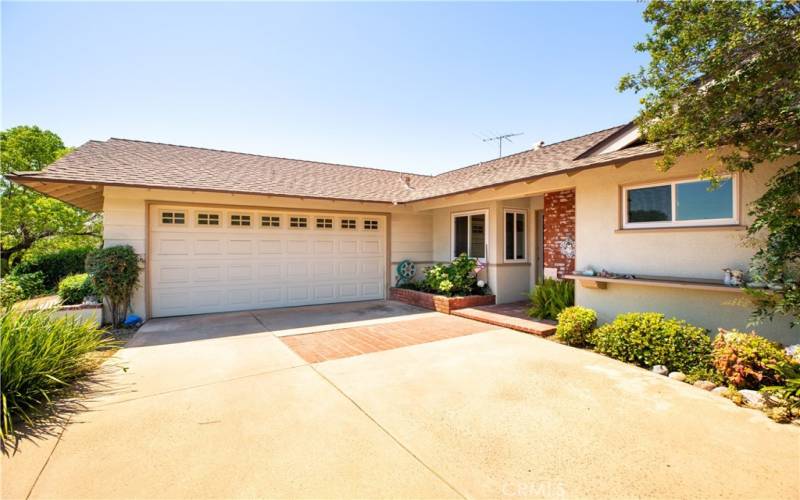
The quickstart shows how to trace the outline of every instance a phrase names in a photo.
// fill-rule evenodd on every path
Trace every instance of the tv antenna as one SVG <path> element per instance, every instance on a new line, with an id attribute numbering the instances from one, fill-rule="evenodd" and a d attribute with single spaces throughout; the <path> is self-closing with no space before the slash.
<path id="1" fill-rule="evenodd" d="M 503 141 L 506 140 L 510 143 L 512 142 L 510 138 L 513 137 L 523 135 L 523 133 L 512 133 L 500 135 L 493 137 L 482 139 L 484 143 L 485 142 L 498 141 L 499 153 L 498 158 L 502 157 L 502 149 Z"/>

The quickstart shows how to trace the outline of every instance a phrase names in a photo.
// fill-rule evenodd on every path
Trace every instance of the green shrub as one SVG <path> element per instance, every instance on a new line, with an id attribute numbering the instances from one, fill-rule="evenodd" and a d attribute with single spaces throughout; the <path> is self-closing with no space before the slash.
<path id="1" fill-rule="evenodd" d="M 528 312 L 529 316 L 536 318 L 556 320 L 560 312 L 566 308 L 574 305 L 574 282 L 570 280 L 556 280 L 548 278 L 534 288 L 529 294 L 531 305 Z"/>
<path id="2" fill-rule="evenodd" d="M 83 302 L 84 298 L 95 293 L 91 279 L 87 273 L 68 276 L 62 279 L 58 286 L 58 294 L 64 304 L 79 304 Z"/>
<path id="3" fill-rule="evenodd" d="M 675 319 L 666 319 L 662 313 L 629 313 L 619 315 L 614 321 L 595 330 L 590 336 L 590 341 L 595 347 L 596 351 L 617 359 L 646 367 L 657 365 L 665 365 L 671 370 L 687 373 L 700 368 L 710 368 L 711 342 L 706 330 Z"/>
<path id="4" fill-rule="evenodd" d="M 7 275 L 3 280 L 4 284 L 4 295 L 6 290 L 15 297 L 11 303 L 21 300 L 27 299 L 45 294 L 47 291 L 44 282 L 44 275 L 40 272 Z"/>
<path id="5" fill-rule="evenodd" d="M 0 281 L 0 306 L 6 308 L 10 307 L 15 303 L 24 299 L 24 292 L 18 281 L 6 278 L 1 280 Z"/>
<path id="6" fill-rule="evenodd" d="M 138 285 L 142 261 L 130 245 L 124 245 L 95 250 L 87 257 L 86 266 L 91 277 L 93 287 L 108 303 L 112 318 L 113 328 L 119 328 L 126 317 L 132 294 Z"/>
<path id="7" fill-rule="evenodd" d="M 781 371 L 783 385 L 762 387 L 761 391 L 770 396 L 777 399 L 782 402 L 782 406 L 786 407 L 792 414 L 800 418 L 800 366 L 795 364 L 783 367 Z"/>
<path id="8" fill-rule="evenodd" d="M 597 315 L 594 310 L 578 306 L 573 306 L 564 309 L 557 315 L 558 323 L 556 331 L 556 337 L 569 345 L 576 346 L 584 346 L 588 341 L 588 337 L 596 325 L 597 319 Z"/>
<path id="9" fill-rule="evenodd" d="M 448 264 L 436 264 L 426 269 L 423 280 L 420 285 L 421 289 L 427 292 L 449 296 L 463 296 L 484 292 L 477 287 L 476 267 L 478 261 L 463 254 Z"/>
<path id="10" fill-rule="evenodd" d="M 0 327 L 2 334 L 0 341 L 0 377 L 2 381 L 2 424 L 0 431 L 3 440 L 12 436 L 15 422 L 22 420 L 30 424 L 36 412 L 51 403 L 54 397 L 66 388 L 70 382 L 92 369 L 93 365 L 84 355 L 110 343 L 103 338 L 103 333 L 90 322 L 83 323 L 69 317 L 53 319 L 48 311 L 22 312 L 8 310 L 0 312 Z"/>
<path id="11" fill-rule="evenodd" d="M 30 258 L 26 258 L 12 269 L 12 275 L 18 275 L 39 272 L 43 274 L 44 287 L 48 290 L 55 290 L 60 280 L 69 275 L 82 273 L 86 272 L 85 263 L 88 254 L 93 251 L 94 247 L 78 247 L 62 249 L 52 253 L 38 254 Z"/>
<path id="12" fill-rule="evenodd" d="M 716 370 L 713 366 L 699 366 L 689 370 L 686 374 L 686 383 L 693 384 L 698 381 L 702 380 L 709 381 L 717 385 L 722 385 L 724 381 L 722 376 Z"/>
<path id="13" fill-rule="evenodd" d="M 780 385 L 785 381 L 781 371 L 791 365 L 791 359 L 780 346 L 758 335 L 754 332 L 750 333 L 739 332 L 735 330 L 727 331 L 720 329 L 713 345 L 713 362 L 718 372 L 722 375 L 726 382 L 738 388 L 758 389 L 762 386 Z"/>

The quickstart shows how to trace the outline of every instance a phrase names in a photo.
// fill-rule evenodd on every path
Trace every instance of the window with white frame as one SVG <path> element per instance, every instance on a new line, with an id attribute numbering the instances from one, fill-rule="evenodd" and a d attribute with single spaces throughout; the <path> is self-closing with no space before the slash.
<path id="1" fill-rule="evenodd" d="M 506 261 L 526 261 L 527 239 L 527 212 L 524 210 L 507 210 L 504 211 L 504 253 Z"/>
<path id="2" fill-rule="evenodd" d="M 452 237 L 453 259 L 464 254 L 474 258 L 481 259 L 486 259 L 487 227 L 487 211 L 454 214 L 452 218 Z"/>
<path id="3" fill-rule="evenodd" d="M 272 215 L 261 215 L 261 226 L 265 228 L 280 228 L 280 216 Z"/>
<path id="4" fill-rule="evenodd" d="M 649 228 L 738 224 L 738 193 L 736 176 L 726 176 L 721 179 L 718 186 L 714 187 L 709 180 L 692 179 L 623 187 L 623 228 Z"/>
<path id="5" fill-rule="evenodd" d="M 333 219 L 331 218 L 322 218 L 318 217 L 317 219 L 316 217 L 316 227 L 319 229 L 332 229 L 333 227 Z"/>
<path id="6" fill-rule="evenodd" d="M 363 224 L 364 230 L 378 230 L 379 226 L 378 220 L 370 219 L 364 219 Z"/>
<path id="7" fill-rule="evenodd" d="M 185 224 L 185 212 L 181 211 L 161 211 L 161 220 L 162 224 L 179 225 Z"/>
<path id="8" fill-rule="evenodd" d="M 340 224 L 341 229 L 355 230 L 357 228 L 357 224 L 356 219 L 341 219 Z"/>
<path id="9" fill-rule="evenodd" d="M 249 227 L 251 224 L 251 219 L 250 215 L 238 214 L 230 214 L 230 225 L 240 227 Z"/>
<path id="10" fill-rule="evenodd" d="M 289 227 L 297 229 L 300 228 L 308 228 L 308 218 L 303 216 L 291 216 L 289 222 Z"/>
<path id="11" fill-rule="evenodd" d="M 197 225 L 206 226 L 220 226 L 220 215 L 216 213 L 209 213 L 201 212 L 197 214 Z"/>

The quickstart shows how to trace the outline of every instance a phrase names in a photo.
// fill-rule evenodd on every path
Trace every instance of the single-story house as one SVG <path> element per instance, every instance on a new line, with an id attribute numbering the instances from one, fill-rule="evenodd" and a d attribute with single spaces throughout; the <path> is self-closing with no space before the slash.
<path id="1" fill-rule="evenodd" d="M 602 323 L 630 311 L 658 311 L 716 331 L 718 327 L 746 329 L 750 310 L 740 289 L 723 286 L 723 268 L 747 269 L 753 250 L 741 244 L 749 219 L 747 206 L 765 190 L 765 184 L 781 164 L 760 165 L 754 172 L 731 175 L 713 192 L 699 176 L 709 160 L 701 154 L 684 157 L 666 174 L 653 166 L 660 152 L 657 146 L 643 142 L 635 125 L 626 124 L 433 176 L 123 139 L 88 142 L 40 172 L 18 172 L 8 176 L 12 181 L 87 210 L 104 213 L 104 245 L 131 244 L 146 260 L 143 282 L 132 303 L 134 311 L 146 318 L 387 298 L 399 262 L 410 258 L 420 269 L 466 252 L 486 264 L 483 276 L 501 303 L 518 301 L 545 276 L 566 277 L 588 268 L 637 277 L 629 280 L 576 279 L 576 303 L 597 310 Z M 797 334 L 783 318 L 759 326 L 759 332 L 782 342 L 796 342 Z"/>

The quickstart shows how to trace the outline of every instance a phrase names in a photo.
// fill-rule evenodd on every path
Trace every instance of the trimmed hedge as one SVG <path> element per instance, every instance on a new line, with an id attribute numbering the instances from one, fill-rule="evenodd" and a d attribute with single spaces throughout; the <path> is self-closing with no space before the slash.
<path id="1" fill-rule="evenodd" d="M 67 305 L 76 304 L 81 304 L 86 296 L 95 295 L 93 284 L 89 275 L 84 273 L 68 276 L 60 281 L 57 292 L 63 303 Z"/>
<path id="2" fill-rule="evenodd" d="M 597 319 L 597 315 L 595 311 L 591 309 L 578 306 L 572 306 L 561 311 L 557 316 L 558 323 L 556 331 L 556 337 L 567 344 L 573 346 L 583 346 L 587 344 L 589 336 L 596 325 Z"/>
<path id="3" fill-rule="evenodd" d="M 665 365 L 671 370 L 688 373 L 699 368 L 710 368 L 712 345 L 711 340 L 706 330 L 676 319 L 667 319 L 661 313 L 629 313 L 619 315 L 614 321 L 597 329 L 590 335 L 589 340 L 595 347 L 596 351 L 617 359 L 650 368 L 655 365 Z"/>
<path id="4" fill-rule="evenodd" d="M 12 269 L 11 275 L 19 275 L 40 272 L 42 273 L 44 285 L 47 290 L 55 290 L 60 280 L 67 276 L 74 274 L 80 274 L 86 271 L 85 264 L 86 258 L 90 252 L 95 249 L 92 247 L 78 247 L 60 250 L 56 252 L 39 255 L 32 259 L 20 263 Z"/>

